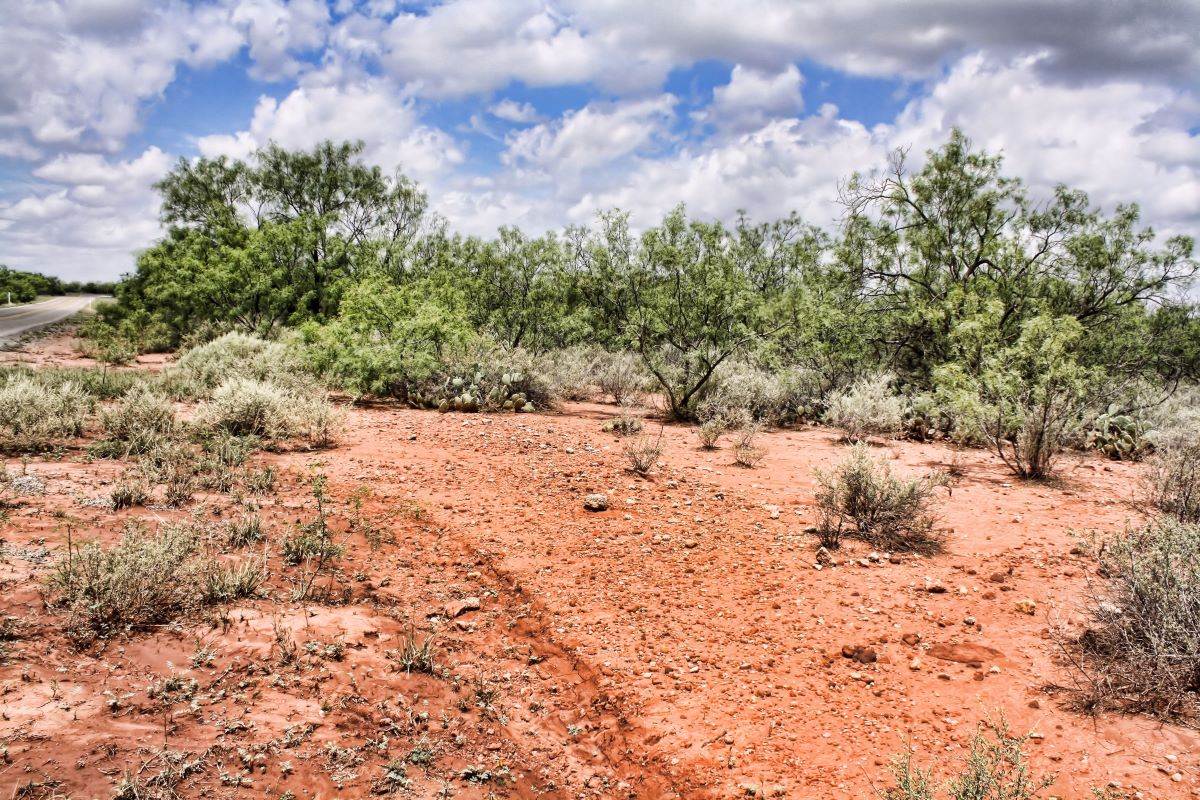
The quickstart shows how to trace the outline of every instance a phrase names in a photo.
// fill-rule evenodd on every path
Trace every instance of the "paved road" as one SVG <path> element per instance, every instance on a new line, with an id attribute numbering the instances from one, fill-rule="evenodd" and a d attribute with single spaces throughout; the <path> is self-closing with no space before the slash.
<path id="1" fill-rule="evenodd" d="M 44 301 L 22 305 L 8 306 L 0 305 L 0 340 L 15 338 L 27 331 L 57 322 L 82 310 L 96 300 L 98 296 L 87 295 L 57 297 Z"/>

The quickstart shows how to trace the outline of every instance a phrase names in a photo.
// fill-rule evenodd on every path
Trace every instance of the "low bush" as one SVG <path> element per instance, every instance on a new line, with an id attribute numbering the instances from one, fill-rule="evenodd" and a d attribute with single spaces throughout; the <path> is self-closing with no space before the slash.
<path id="1" fill-rule="evenodd" d="M 757 444 L 756 439 L 760 429 L 757 423 L 753 423 L 744 427 L 740 430 L 734 449 L 734 459 L 738 465 L 749 468 L 755 468 L 765 457 L 767 452 L 765 447 Z"/>
<path id="2" fill-rule="evenodd" d="M 890 374 L 881 372 L 861 378 L 845 390 L 832 392 L 828 398 L 824 419 L 826 423 L 843 429 L 849 441 L 859 441 L 870 435 L 876 435 L 896 433 L 903 429 L 907 410 L 905 399 L 890 388 L 895 378 Z"/>
<path id="3" fill-rule="evenodd" d="M 318 394 L 285 388 L 271 382 L 247 378 L 236 377 L 225 381 L 214 391 L 211 398 L 197 408 L 195 423 L 199 429 L 211 434 L 227 434 L 233 436 L 254 436 L 269 440 L 303 439 L 315 447 L 330 443 L 336 434 L 339 416 L 328 401 Z"/>
<path id="4" fill-rule="evenodd" d="M 662 455 L 662 432 L 660 431 L 658 437 L 641 436 L 625 445 L 623 451 L 632 471 L 641 476 L 648 476 L 656 466 Z"/>
<path id="5" fill-rule="evenodd" d="M 143 386 L 134 386 L 118 403 L 102 412 L 101 417 L 103 426 L 110 439 L 123 456 L 147 453 L 164 439 L 172 436 L 176 424 L 174 408 L 171 402 Z"/>
<path id="6" fill-rule="evenodd" d="M 1148 462 L 1144 480 L 1146 498 L 1152 506 L 1185 522 L 1200 523 L 1200 441 L 1192 439 L 1183 441 L 1172 441 L 1162 444 Z"/>
<path id="7" fill-rule="evenodd" d="M 936 519 L 930 508 L 935 489 L 946 481 L 939 475 L 907 479 L 896 477 L 886 462 L 873 460 L 865 444 L 853 446 L 849 455 L 829 473 L 818 470 L 816 474 L 820 487 L 815 497 L 821 514 L 817 526 L 823 546 L 838 547 L 844 535 L 858 538 L 882 550 L 933 553 L 944 549 L 944 535 L 935 528 Z"/>
<path id="8" fill-rule="evenodd" d="M 1089 608 L 1094 623 L 1077 641 L 1083 656 L 1079 698 L 1083 706 L 1093 710 L 1112 709 L 1153 714 L 1163 718 L 1196 721 L 1200 702 L 1200 526 L 1167 518 L 1127 531 L 1106 542 L 1100 550 L 1100 572 L 1107 581 L 1090 589 Z"/>
<path id="9" fill-rule="evenodd" d="M 0 386 L 0 448 L 21 451 L 34 451 L 47 449 L 69 438 L 80 436 L 84 430 L 86 419 L 93 406 L 93 400 L 79 385 L 69 381 L 58 383 L 42 381 L 30 375 L 10 374 Z"/>
<path id="10" fill-rule="evenodd" d="M 634 400 L 646 387 L 650 380 L 640 360 L 633 353 L 600 351 L 595 357 L 594 364 L 596 385 L 602 393 L 609 396 L 614 403 L 619 404 Z"/>
<path id="11" fill-rule="evenodd" d="M 230 380 L 239 378 L 270 382 L 290 388 L 306 388 L 313 383 L 312 377 L 297 354 L 284 343 L 268 341 L 236 332 L 231 332 L 186 351 L 178 359 L 163 375 L 163 385 L 177 397 L 205 397 Z"/>
<path id="12" fill-rule="evenodd" d="M 718 419 L 728 419 L 732 414 L 743 413 L 751 420 L 770 425 L 788 424 L 811 416 L 818 403 L 820 392 L 819 382 L 812 373 L 801 369 L 767 370 L 745 362 L 731 361 L 720 366 L 697 405 L 697 418 L 703 422 Z"/>
<path id="13" fill-rule="evenodd" d="M 68 632 L 79 639 L 102 637 L 169 621 L 195 607 L 200 600 L 195 560 L 197 539 L 191 530 L 180 526 L 166 526 L 154 534 L 135 527 L 128 528 L 118 543 L 107 549 L 95 542 L 78 545 L 69 541 L 66 553 L 55 565 L 48 580 L 57 602 L 69 613 Z"/>
<path id="14" fill-rule="evenodd" d="M 724 419 L 711 419 L 701 423 L 697 431 L 697 435 L 703 449 L 710 450 L 718 449 L 720 439 L 726 433 L 728 429 Z"/>
<path id="15" fill-rule="evenodd" d="M 618 436 L 631 436 L 640 432 L 644 428 L 644 423 L 642 419 L 627 413 L 609 420 L 602 424 L 601 429 L 605 432 L 613 433 Z"/>
<path id="16" fill-rule="evenodd" d="M 259 557 L 252 557 L 233 562 L 226 562 L 212 557 L 204 562 L 201 568 L 201 599 L 207 603 L 219 603 L 257 596 L 268 577 L 267 559 L 265 555 Z"/>
<path id="17" fill-rule="evenodd" d="M 69 383 L 87 395 L 98 400 L 110 400 L 122 397 L 135 387 L 147 383 L 149 379 L 147 373 L 135 370 L 119 370 L 91 367 L 42 367 L 34 369 L 24 366 L 0 366 L 0 383 L 11 376 L 27 377 L 46 387 L 56 387 Z"/>
<path id="18" fill-rule="evenodd" d="M 912 753 L 907 753 L 895 760 L 892 768 L 893 784 L 882 793 L 886 800 L 1035 800 L 1054 782 L 1054 776 L 1035 777 L 1031 771 L 1024 750 L 1029 738 L 1013 736 L 1004 721 L 993 725 L 980 725 L 972 738 L 965 762 L 957 774 L 941 784 L 933 773 L 912 764 Z"/>
<path id="19" fill-rule="evenodd" d="M 597 373 L 599 353 L 595 347 L 575 346 L 549 352 L 540 359 L 541 370 L 545 376 L 555 395 L 566 400 L 579 401 L 592 399 L 599 390 Z"/>

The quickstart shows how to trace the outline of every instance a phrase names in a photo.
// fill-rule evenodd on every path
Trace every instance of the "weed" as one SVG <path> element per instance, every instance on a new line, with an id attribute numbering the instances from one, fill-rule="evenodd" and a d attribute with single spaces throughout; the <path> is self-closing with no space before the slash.
<path id="1" fill-rule="evenodd" d="M 264 537 L 261 518 L 254 514 L 245 514 L 227 523 L 226 528 L 226 541 L 230 547 L 239 548 L 261 541 Z"/>
<path id="2" fill-rule="evenodd" d="M 150 534 L 137 527 L 129 527 L 117 544 L 107 549 L 93 542 L 77 546 L 68 535 L 67 552 L 53 567 L 48 585 L 69 613 L 68 632 L 79 638 L 98 637 L 168 621 L 195 606 L 200 600 L 192 562 L 197 543 L 192 532 L 182 526 L 166 526 L 157 533 Z"/>
<path id="3" fill-rule="evenodd" d="M 1144 481 L 1146 498 L 1151 505 L 1185 522 L 1200 523 L 1200 443 L 1189 437 L 1188 439 L 1170 443 L 1160 447 L 1149 463 Z"/>
<path id="4" fill-rule="evenodd" d="M 849 455 L 830 474 L 818 470 L 816 474 L 820 487 L 815 497 L 820 510 L 818 529 L 823 547 L 838 548 L 843 535 L 855 536 L 878 548 L 891 551 L 938 552 L 944 547 L 944 536 L 933 527 L 936 520 L 929 508 L 934 490 L 947 482 L 941 474 L 911 479 L 895 478 L 886 462 L 872 460 L 866 445 L 853 446 Z"/>
<path id="5" fill-rule="evenodd" d="M 10 373 L 0 387 L 0 449 L 23 451 L 39 451 L 49 449 L 61 440 L 82 435 L 87 416 L 93 405 L 92 398 L 76 383 L 69 381 L 55 383 L 36 378 L 30 374 Z"/>
<path id="6" fill-rule="evenodd" d="M 642 476 L 648 476 L 658 463 L 663 453 L 662 441 L 663 433 L 661 428 L 656 440 L 646 436 L 642 436 L 626 444 L 623 451 L 632 471 Z"/>
<path id="7" fill-rule="evenodd" d="M 869 435 L 892 433 L 902 429 L 906 410 L 904 399 L 892 392 L 890 387 L 895 377 L 887 373 L 878 373 L 861 379 L 845 391 L 834 392 L 829 398 L 824 419 L 827 423 L 844 429 L 848 440 L 855 442 L 860 441 Z"/>
<path id="8" fill-rule="evenodd" d="M 703 449 L 708 450 L 714 450 L 718 448 L 720 439 L 723 437 L 727 430 L 726 422 L 721 418 L 715 418 L 706 421 L 701 424 L 698 429 L 697 434 Z"/>
<path id="9" fill-rule="evenodd" d="M 413 672 L 434 674 L 436 669 L 433 652 L 434 639 L 431 635 L 419 643 L 416 638 L 415 628 L 411 624 L 404 642 L 400 648 L 388 651 L 388 656 L 394 660 L 408 675 Z"/>
<path id="10" fill-rule="evenodd" d="M 171 436 L 176 425 L 173 405 L 166 399 L 152 392 L 142 385 L 133 387 L 119 402 L 101 414 L 102 423 L 111 443 L 120 446 L 123 451 L 121 457 L 149 452 L 163 439 Z"/>
<path id="11" fill-rule="evenodd" d="M 758 423 L 753 423 L 741 429 L 734 450 L 734 459 L 738 465 L 749 468 L 755 468 L 765 457 L 767 452 L 766 448 L 756 444 L 755 439 L 759 431 Z"/>
<path id="12" fill-rule="evenodd" d="M 1033 777 L 1024 750 L 1029 737 L 1013 737 L 1005 721 L 996 724 L 980 725 L 972 738 L 966 760 L 959 772 L 940 787 L 933 773 L 915 766 L 912 762 L 912 753 L 907 753 L 896 759 L 892 767 L 893 783 L 883 794 L 885 800 L 1001 800 L 1034 800 L 1053 783 L 1054 776 Z"/>
<path id="13" fill-rule="evenodd" d="M 1094 623 L 1075 642 L 1083 658 L 1076 663 L 1082 677 L 1078 702 L 1089 710 L 1113 709 L 1157 715 L 1162 718 L 1192 720 L 1196 718 L 1200 688 L 1200 526 L 1165 517 L 1142 528 L 1128 530 L 1106 542 L 1100 551 L 1100 572 L 1107 580 L 1106 584 L 1090 588 L 1088 605 Z"/>
<path id="14" fill-rule="evenodd" d="M 631 436 L 640 432 L 643 428 L 644 424 L 642 419 L 628 414 L 623 414 L 606 422 L 602 426 L 602 430 L 620 436 Z"/>

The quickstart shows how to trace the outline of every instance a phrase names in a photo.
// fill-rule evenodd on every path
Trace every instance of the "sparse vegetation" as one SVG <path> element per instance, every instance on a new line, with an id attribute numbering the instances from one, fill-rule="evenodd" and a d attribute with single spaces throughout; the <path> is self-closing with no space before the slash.
<path id="1" fill-rule="evenodd" d="M 1105 541 L 1099 552 L 1102 582 L 1092 587 L 1089 608 L 1094 622 L 1075 643 L 1082 655 L 1078 696 L 1080 704 L 1092 710 L 1115 709 L 1153 714 L 1165 718 L 1195 721 L 1200 702 L 1200 527 L 1169 517 L 1132 529 Z"/>
<path id="2" fill-rule="evenodd" d="M 758 423 L 752 423 L 740 429 L 734 448 L 734 459 L 738 465 L 748 468 L 758 467 L 767 454 L 766 448 L 757 443 L 757 438 L 760 431 Z"/>
<path id="3" fill-rule="evenodd" d="M 935 489 L 945 483 L 944 477 L 939 475 L 905 479 L 895 476 L 886 462 L 873 459 L 866 445 L 855 445 L 847 457 L 830 472 L 816 471 L 820 487 L 816 495 L 820 516 L 817 527 L 823 546 L 837 548 L 845 535 L 859 538 L 877 548 L 887 551 L 938 552 L 944 547 L 944 534 L 935 528 L 936 519 L 930 508 Z"/>
<path id="4" fill-rule="evenodd" d="M 629 442 L 624 446 L 623 451 L 631 470 L 640 476 L 648 476 L 656 467 L 662 455 L 662 432 L 661 429 L 656 439 L 648 436 L 640 436 L 636 439 Z"/>
<path id="5" fill-rule="evenodd" d="M 73 636 L 83 639 L 108 636 L 170 620 L 196 607 L 201 600 L 196 563 L 197 542 L 194 532 L 185 526 L 166 525 L 153 534 L 135 526 L 128 527 L 119 542 L 107 549 L 94 541 L 79 545 L 69 540 L 65 552 L 56 564 L 48 583 L 59 604 L 68 614 L 67 629 Z"/>
<path id="6" fill-rule="evenodd" d="M 196 424 L 209 431 L 237 436 L 254 436 L 269 440 L 303 439 L 313 446 L 327 446 L 336 434 L 338 416 L 328 401 L 314 393 L 286 389 L 274 383 L 250 378 L 231 378 L 220 384 L 214 391 L 211 399 L 200 406 L 196 414 Z"/>
<path id="7" fill-rule="evenodd" d="M 1145 495 L 1150 505 L 1160 511 L 1172 515 L 1185 523 L 1200 523 L 1200 441 L 1190 437 L 1162 443 L 1147 465 L 1145 481 Z"/>
<path id="8" fill-rule="evenodd" d="M 883 792 L 883 800 L 1035 800 L 1054 782 L 1054 776 L 1037 777 L 1030 768 L 1025 750 L 1029 737 L 1013 736 L 1007 724 L 1002 721 L 991 725 L 980 725 L 972 738 L 964 764 L 942 784 L 933 772 L 914 766 L 910 752 L 896 759 L 892 767 L 893 784 Z"/>

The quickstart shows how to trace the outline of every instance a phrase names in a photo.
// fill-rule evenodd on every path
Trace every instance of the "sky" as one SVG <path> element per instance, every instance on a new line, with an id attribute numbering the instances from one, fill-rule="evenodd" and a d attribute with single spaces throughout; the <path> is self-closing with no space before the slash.
<path id="1" fill-rule="evenodd" d="M 1135 201 L 1160 234 L 1200 234 L 1200 0 L 811 0 L 447 0 L 425 4 L 400 0 L 4 0 L 0 27 L 0 263 L 75 279 L 112 279 L 133 269 L 137 252 L 162 236 L 153 184 L 180 158 L 247 154 L 270 140 L 297 149 L 327 138 L 362 140 L 366 159 L 421 181 L 434 208 L 462 232 L 491 236 L 499 225 L 516 224 L 533 233 L 592 220 L 599 209 L 629 210 L 636 226 L 649 226 L 681 201 L 698 217 L 730 219 L 741 209 L 764 221 L 797 211 L 810 222 L 834 227 L 842 214 L 837 187 L 850 173 L 878 170 L 895 148 L 909 148 L 915 163 L 957 126 L 1044 197 L 1060 182 L 1085 190 L 1100 209 Z"/>

